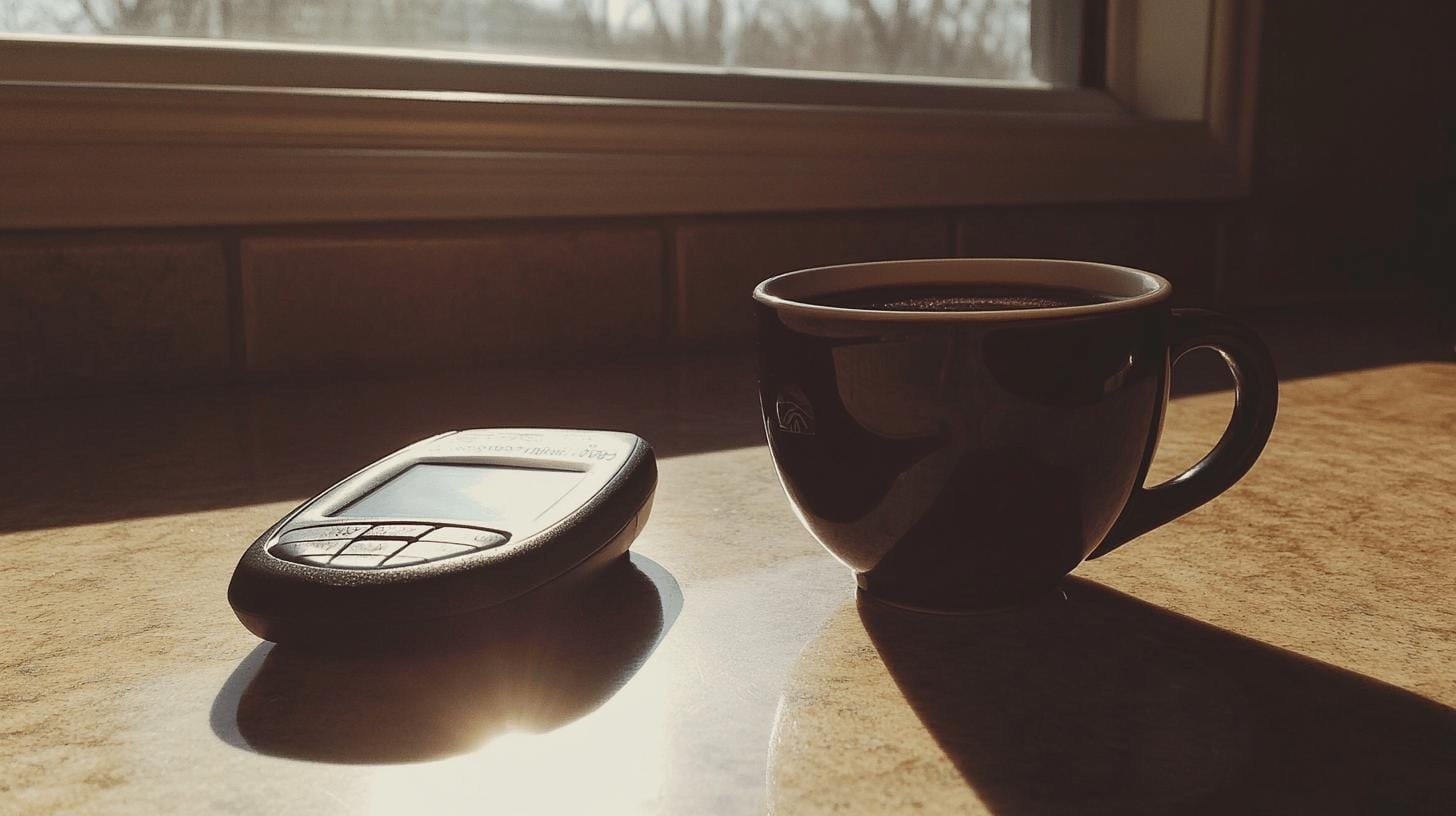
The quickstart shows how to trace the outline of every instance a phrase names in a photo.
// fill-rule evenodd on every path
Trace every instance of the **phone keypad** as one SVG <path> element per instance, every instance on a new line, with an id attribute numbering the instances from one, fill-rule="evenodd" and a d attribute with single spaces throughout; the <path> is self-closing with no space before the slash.
<path id="1" fill-rule="evenodd" d="M 507 542 L 510 536 L 496 531 L 456 526 L 440 526 L 421 524 L 354 524 L 318 526 L 291 530 L 279 537 L 269 550 L 270 554 L 281 559 L 309 565 L 346 569 L 375 569 L 411 566 L 497 547 Z"/>
<path id="2" fill-rule="evenodd" d="M 345 540 L 337 540 L 303 541 L 293 541 L 275 544 L 270 551 L 274 556 L 288 560 L 300 560 L 306 557 L 324 557 L 326 561 L 345 547 L 349 542 Z"/>
<path id="3" fill-rule="evenodd" d="M 494 547 L 505 541 L 500 534 L 493 531 L 456 527 L 442 527 L 434 530 L 422 538 L 429 541 L 452 543 L 478 549 Z"/>
<path id="4" fill-rule="evenodd" d="M 434 529 L 431 525 L 395 524 L 388 524 L 384 525 L 377 525 L 369 530 L 369 536 L 374 537 L 405 538 L 416 538 Z"/>
<path id="5" fill-rule="evenodd" d="M 361 538 L 355 540 L 342 550 L 338 555 L 361 556 L 380 556 L 387 559 L 406 546 L 408 542 L 400 539 L 368 538 Z"/>
<path id="6" fill-rule="evenodd" d="M 279 543 L 289 543 L 297 541 L 306 541 L 348 539 L 352 539 L 369 529 L 371 525 L 351 524 L 353 525 L 332 525 L 293 530 L 283 534 L 279 539 Z"/>

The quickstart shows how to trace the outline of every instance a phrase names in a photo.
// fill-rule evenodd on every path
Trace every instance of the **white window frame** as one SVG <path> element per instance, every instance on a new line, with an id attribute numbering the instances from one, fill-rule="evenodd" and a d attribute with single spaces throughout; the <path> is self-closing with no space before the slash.
<path id="1" fill-rule="evenodd" d="M 0 37 L 0 229 L 643 215 L 958 206 L 1047 202 L 1218 199 L 1246 193 L 1260 12 L 1260 0 L 1109 0 L 1106 89 L 1043 90 L 1009 86 L 680 73 L 642 66 L 607 72 L 568 64 L 521 64 L 405 53 L 131 40 Z M 646 99 L 583 95 L 624 79 Z"/>

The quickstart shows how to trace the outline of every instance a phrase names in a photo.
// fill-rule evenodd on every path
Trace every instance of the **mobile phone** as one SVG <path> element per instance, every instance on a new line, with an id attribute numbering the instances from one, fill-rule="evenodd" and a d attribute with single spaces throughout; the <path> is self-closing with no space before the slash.
<path id="1" fill-rule="evenodd" d="M 440 629 L 547 588 L 581 580 L 623 555 L 647 520 L 656 484 L 656 462 L 651 447 L 640 437 L 624 432 L 533 428 L 455 430 L 414 443 L 354 473 L 288 513 L 248 547 L 236 567 L 228 591 L 229 602 L 244 626 L 269 641 L 360 642 Z"/>

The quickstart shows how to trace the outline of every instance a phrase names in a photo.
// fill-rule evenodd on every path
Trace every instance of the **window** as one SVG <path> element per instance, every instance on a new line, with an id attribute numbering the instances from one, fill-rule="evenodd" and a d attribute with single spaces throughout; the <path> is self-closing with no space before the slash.
<path id="1" fill-rule="evenodd" d="M 1243 190 L 1259 0 L 501 0 L 0 0 L 0 228 L 707 213 L 1221 197 Z"/>
<path id="2" fill-rule="evenodd" d="M 603 65 L 642 63 L 733 71 L 809 72 L 813 74 L 897 75 L 936 79 L 998 81 L 1031 87 L 1074 84 L 1081 5 L 1080 0 L 1039 1 L 1034 27 L 1031 0 L 271 0 L 10 0 L 0 31 L 35 34 L 175 37 L 213 40 L 410 49 L 490 56 L 508 61 L 587 60 Z M 1072 27 L 1056 37 L 1040 37 L 1033 60 L 1033 29 L 1056 24 Z"/>

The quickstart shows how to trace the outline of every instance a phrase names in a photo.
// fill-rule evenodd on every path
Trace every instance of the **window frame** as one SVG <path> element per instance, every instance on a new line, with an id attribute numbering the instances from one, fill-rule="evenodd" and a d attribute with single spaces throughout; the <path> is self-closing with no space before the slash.
<path id="1" fill-rule="evenodd" d="M 1032 89 L 999 82 L 974 85 L 678 71 L 642 66 L 606 71 L 571 63 L 519 63 L 395 52 L 137 40 L 0 37 L 0 229 L 159 226 L 538 217 L 642 216 L 1086 201 L 1179 200 L 1235 197 L 1248 191 L 1248 149 L 1261 3 L 1256 0 L 1187 0 L 1203 29 L 1174 31 L 1157 4 L 1108 0 L 1106 88 Z M 595 96 L 625 78 L 643 99 Z M 1202 51 L 1162 41 L 1175 33 L 1207 42 Z M 1194 58 L 1204 65 L 1169 65 Z"/>

